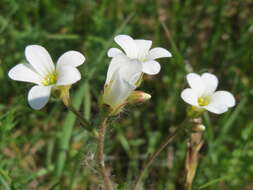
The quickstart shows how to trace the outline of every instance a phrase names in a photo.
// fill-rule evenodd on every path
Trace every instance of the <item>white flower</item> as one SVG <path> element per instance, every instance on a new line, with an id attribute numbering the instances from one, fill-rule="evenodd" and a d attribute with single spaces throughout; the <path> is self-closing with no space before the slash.
<path id="1" fill-rule="evenodd" d="M 45 106 L 49 99 L 52 88 L 59 87 L 73 84 L 81 79 L 80 73 L 76 67 L 81 65 L 85 61 L 85 57 L 80 53 L 76 51 L 69 51 L 63 54 L 58 60 L 56 66 L 54 64 L 49 54 L 45 48 L 41 46 L 37 45 L 28 45 L 25 50 L 25 55 L 27 60 L 30 64 L 19 64 L 15 66 L 10 70 L 8 74 L 11 79 L 19 81 L 28 82 L 36 84 L 37 85 L 31 88 L 28 94 L 28 101 L 30 106 L 34 109 L 38 110 Z"/>
<path id="2" fill-rule="evenodd" d="M 184 90 L 181 94 L 182 99 L 187 103 L 194 106 L 198 108 L 203 108 L 209 111 L 214 113 L 219 114 L 226 112 L 229 108 L 234 106 L 235 104 L 235 99 L 233 95 L 229 92 L 227 91 L 215 91 L 218 85 L 218 80 L 216 76 L 212 74 L 208 73 L 205 73 L 200 76 L 200 75 L 193 73 L 189 73 L 186 78 L 188 83 L 191 88 L 188 88 Z"/>
<path id="3" fill-rule="evenodd" d="M 135 60 L 131 61 L 126 61 L 126 57 L 125 56 L 121 56 L 116 59 L 112 59 L 107 72 L 107 76 L 104 88 L 103 101 L 103 103 L 109 105 L 113 110 L 117 110 L 118 109 L 126 103 L 126 100 L 137 87 L 137 83 L 140 78 L 141 74 L 140 69 L 141 71 L 141 65 L 136 61 Z"/>
<path id="4" fill-rule="evenodd" d="M 125 54 L 118 48 L 113 48 L 109 49 L 108 54 L 108 56 L 114 58 L 118 56 L 118 55 L 126 55 L 131 60 L 136 60 L 141 66 L 141 70 L 142 72 L 147 74 L 152 75 L 159 73 L 161 67 L 159 63 L 154 59 L 156 59 L 164 57 L 170 57 L 172 56 L 170 52 L 163 48 L 157 47 L 159 48 L 154 48 L 150 50 L 152 43 L 152 41 L 148 40 L 135 40 L 129 36 L 127 35 L 119 35 L 114 38 L 114 39 L 117 44 L 123 49 L 125 53 Z"/>
<path id="5" fill-rule="evenodd" d="M 108 56 L 113 58 L 112 59 L 108 69 L 107 76 L 104 88 L 103 103 L 110 105 L 113 110 L 116 110 L 127 104 L 127 99 L 133 92 L 139 84 L 141 79 L 142 73 L 153 75 L 159 73 L 160 69 L 160 64 L 154 59 L 165 57 L 171 57 L 170 52 L 162 48 L 154 48 L 150 50 L 153 41 L 145 40 L 133 40 L 130 36 L 124 35 L 119 35 L 114 38 L 117 44 L 125 51 L 125 55 L 120 49 L 116 48 L 111 48 L 108 52 Z"/>

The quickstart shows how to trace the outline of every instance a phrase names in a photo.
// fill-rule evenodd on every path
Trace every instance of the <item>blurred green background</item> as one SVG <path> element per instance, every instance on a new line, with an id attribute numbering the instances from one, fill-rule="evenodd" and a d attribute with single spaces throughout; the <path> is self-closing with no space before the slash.
<path id="1" fill-rule="evenodd" d="M 15 65 L 25 61 L 24 48 L 30 44 L 39 44 L 45 46 L 55 61 L 64 52 L 71 49 L 81 51 L 87 59 L 85 64 L 79 68 L 82 72 L 83 79 L 71 89 L 72 99 L 75 105 L 87 119 L 97 120 L 97 100 L 103 88 L 109 59 L 106 54 L 108 48 L 116 46 L 112 38 L 118 34 L 128 34 L 135 38 L 153 40 L 153 47 L 160 46 L 172 51 L 173 58 L 160 60 L 162 67 L 160 74 L 153 77 L 147 77 L 140 89 L 151 94 L 153 99 L 144 104 L 126 108 L 124 113 L 112 122 L 106 141 L 107 163 L 114 181 L 120 190 L 128 189 L 139 172 L 144 160 L 184 118 L 187 105 L 180 99 L 180 94 L 186 85 L 185 74 L 193 71 L 199 73 L 208 71 L 217 75 L 220 80 L 219 89 L 229 90 L 236 96 L 237 104 L 235 108 L 223 115 L 205 114 L 204 121 L 206 126 L 204 146 L 201 151 L 200 163 L 194 183 L 194 189 L 249 190 L 253 189 L 253 106 L 252 102 L 253 52 L 253 0 L 113 0 L 10 0 L 0 0 L 0 7 L 0 183 L 0 190 L 26 190 L 35 189 L 44 190 L 53 189 L 68 190 L 101 189 L 101 180 L 94 166 L 95 139 L 85 132 L 73 115 L 66 110 L 62 103 L 52 99 L 48 105 L 40 111 L 34 111 L 27 104 L 27 94 L 31 84 L 12 81 L 7 77 L 8 70 Z M 180 190 L 182 182 L 187 136 L 181 136 L 174 143 L 167 147 L 152 167 L 145 181 L 146 190 Z"/>

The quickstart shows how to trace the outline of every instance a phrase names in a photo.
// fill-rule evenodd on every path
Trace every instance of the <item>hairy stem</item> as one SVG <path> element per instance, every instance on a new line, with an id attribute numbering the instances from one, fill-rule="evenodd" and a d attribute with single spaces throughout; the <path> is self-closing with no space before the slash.
<path id="1" fill-rule="evenodd" d="M 176 131 L 169 135 L 167 137 L 165 140 L 151 156 L 146 160 L 146 164 L 144 164 L 144 165 L 139 176 L 138 177 L 134 187 L 134 190 L 136 190 L 140 189 L 140 184 L 141 186 L 142 179 L 144 176 L 146 171 L 152 164 L 165 147 L 175 139 L 175 138 L 183 128 L 183 125 L 180 125 L 177 129 Z"/>
<path id="2" fill-rule="evenodd" d="M 104 145 L 105 137 L 107 126 L 108 116 L 106 116 L 102 121 L 102 122 L 99 129 L 98 138 L 97 156 L 97 160 L 101 175 L 102 176 L 105 187 L 106 190 L 112 190 L 114 189 L 112 185 L 109 177 L 106 170 L 104 158 Z"/>

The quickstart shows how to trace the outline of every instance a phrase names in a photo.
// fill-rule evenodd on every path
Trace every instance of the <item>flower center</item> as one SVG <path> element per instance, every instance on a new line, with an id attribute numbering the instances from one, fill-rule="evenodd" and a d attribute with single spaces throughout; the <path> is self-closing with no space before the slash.
<path id="1" fill-rule="evenodd" d="M 144 57 L 142 57 L 138 59 L 140 62 L 146 62 L 148 60 Z"/>
<path id="2" fill-rule="evenodd" d="M 203 96 L 198 98 L 198 102 L 199 106 L 207 106 L 210 102 L 210 97 L 208 96 Z"/>
<path id="3" fill-rule="evenodd" d="M 42 82 L 42 83 L 44 86 L 48 86 L 56 83 L 57 81 L 57 73 L 55 72 L 51 73 L 50 73 L 45 76 Z"/>

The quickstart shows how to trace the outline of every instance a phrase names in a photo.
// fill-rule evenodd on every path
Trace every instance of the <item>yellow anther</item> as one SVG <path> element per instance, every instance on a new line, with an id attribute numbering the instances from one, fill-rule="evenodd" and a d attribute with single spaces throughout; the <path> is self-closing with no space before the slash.
<path id="1" fill-rule="evenodd" d="M 42 83 L 44 86 L 48 86 L 56 83 L 57 81 L 57 73 L 53 72 L 55 73 L 51 73 L 47 75 L 46 76 L 43 80 Z"/>
<path id="2" fill-rule="evenodd" d="M 198 102 L 199 106 L 207 106 L 210 102 L 210 97 L 208 96 L 203 96 L 198 98 Z"/>
<path id="3" fill-rule="evenodd" d="M 139 58 L 139 61 L 142 62 L 146 62 L 147 60 L 145 57 L 143 58 Z"/>

